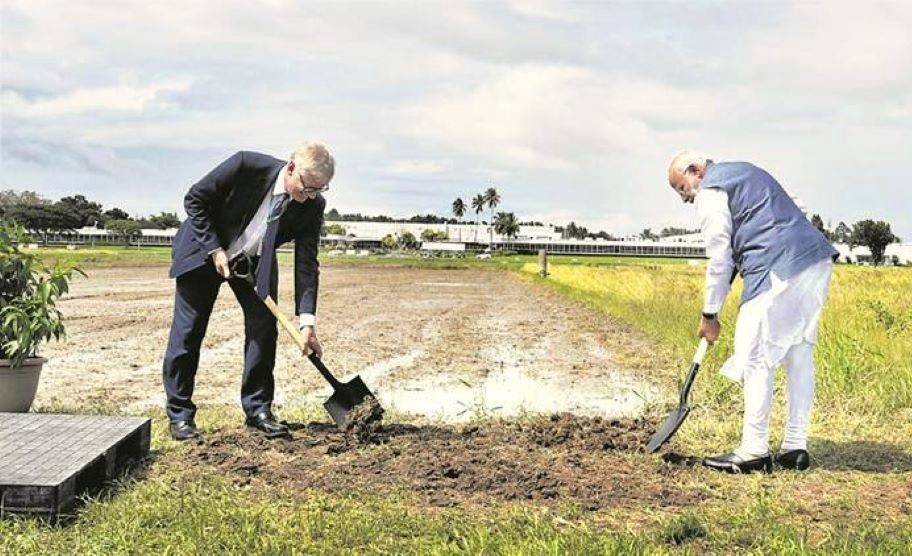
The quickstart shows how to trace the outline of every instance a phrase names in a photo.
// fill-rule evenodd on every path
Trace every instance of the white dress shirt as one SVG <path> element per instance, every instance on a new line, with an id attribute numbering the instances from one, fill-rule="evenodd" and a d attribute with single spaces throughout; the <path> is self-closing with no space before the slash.
<path id="1" fill-rule="evenodd" d="M 705 282 L 703 313 L 719 313 L 730 289 L 730 278 L 735 265 L 732 252 L 731 240 L 732 230 L 732 219 L 729 207 L 727 194 L 723 190 L 712 188 L 700 189 L 697 193 L 695 202 L 705 243 L 706 255 L 708 259 Z"/>
<path id="2" fill-rule="evenodd" d="M 259 256 L 262 246 L 262 241 L 265 235 L 270 209 L 273 205 L 275 197 L 285 194 L 284 176 L 286 165 L 280 172 L 275 182 L 271 195 L 266 195 L 254 216 L 241 234 L 229 246 L 227 253 L 229 261 L 241 253 L 246 253 L 250 256 Z M 299 327 L 316 326 L 316 317 L 312 314 L 300 314 L 299 319 Z"/>
<path id="3" fill-rule="evenodd" d="M 283 177 L 284 168 L 276 179 L 271 195 L 266 195 L 254 216 L 240 235 L 232 241 L 227 251 L 229 260 L 232 260 L 241 253 L 245 252 L 250 256 L 259 256 L 262 244 L 262 240 L 265 235 L 269 213 L 275 198 L 286 193 Z"/>

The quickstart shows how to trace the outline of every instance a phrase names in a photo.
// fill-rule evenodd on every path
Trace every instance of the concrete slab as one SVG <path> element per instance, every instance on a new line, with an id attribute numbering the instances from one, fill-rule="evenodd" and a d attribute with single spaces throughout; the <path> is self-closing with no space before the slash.
<path id="1" fill-rule="evenodd" d="M 100 488 L 104 482 L 149 456 L 151 421 L 146 418 L 20 413 L 0 413 L 0 517 L 16 514 L 32 514 L 53 520 L 73 510 L 78 495 Z"/>

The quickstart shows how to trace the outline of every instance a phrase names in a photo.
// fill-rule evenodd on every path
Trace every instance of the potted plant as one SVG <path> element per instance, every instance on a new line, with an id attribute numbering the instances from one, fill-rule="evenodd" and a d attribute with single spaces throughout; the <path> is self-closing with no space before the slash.
<path id="1" fill-rule="evenodd" d="M 29 242 L 24 227 L 5 219 L 0 219 L 0 412 L 24 412 L 29 410 L 36 394 L 41 368 L 47 360 L 37 355 L 38 346 L 51 338 L 58 339 L 65 333 L 62 316 L 56 307 L 57 298 L 68 291 L 68 285 L 74 271 L 82 273 L 78 268 L 58 263 L 52 269 L 45 266 L 35 254 L 22 251 L 21 247 Z"/>

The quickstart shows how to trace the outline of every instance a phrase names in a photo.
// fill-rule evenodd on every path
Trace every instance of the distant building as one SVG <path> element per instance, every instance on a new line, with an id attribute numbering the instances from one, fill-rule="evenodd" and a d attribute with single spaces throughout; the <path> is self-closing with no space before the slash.
<path id="1" fill-rule="evenodd" d="M 425 230 L 445 233 L 450 241 L 477 243 L 489 243 L 491 235 L 490 226 L 483 224 L 464 223 L 460 224 L 406 223 L 359 221 L 326 221 L 327 224 L 337 223 L 343 226 L 348 237 L 363 238 L 380 238 L 390 235 L 395 236 L 407 231 L 419 239 Z M 561 233 L 554 231 L 554 226 L 536 226 L 522 225 L 517 237 L 525 239 L 560 239 Z M 493 234 L 495 242 L 503 238 L 498 233 Z"/>
<path id="2" fill-rule="evenodd" d="M 123 243 L 123 238 L 104 229 L 99 229 L 92 227 L 84 227 L 70 232 L 53 232 L 48 234 L 47 241 L 48 245 L 63 245 L 68 244 L 83 245 Z M 131 238 L 130 245 L 169 246 L 173 243 L 173 239 L 179 228 L 163 229 L 142 229 L 138 236 Z"/>
<path id="3" fill-rule="evenodd" d="M 521 226 L 517 238 L 507 238 L 495 233 L 491 245 L 489 226 L 480 224 L 443 224 L 396 223 L 352 221 L 343 223 L 346 235 L 327 235 L 321 239 L 321 245 L 331 249 L 382 250 L 382 237 L 409 232 L 419 238 L 425 229 L 445 232 L 449 239 L 445 241 L 423 242 L 421 249 L 428 252 L 447 252 L 480 251 L 490 248 L 534 255 L 542 248 L 553 254 L 624 256 L 655 256 L 696 259 L 706 257 L 702 236 L 698 233 L 667 237 L 656 240 L 640 240 L 633 236 L 629 239 L 613 241 L 598 239 L 561 239 L 561 232 L 555 232 L 553 226 Z M 103 229 L 85 227 L 74 231 L 48 234 L 48 245 L 69 245 L 122 244 L 124 239 Z M 178 228 L 165 229 L 143 229 L 137 237 L 131 238 L 130 246 L 170 246 Z M 835 244 L 840 262 L 871 263 L 870 251 L 867 247 L 857 246 L 851 249 L 846 244 Z M 902 265 L 912 265 L 912 243 L 892 243 L 885 250 L 885 264 L 892 264 L 894 255 Z"/>
<path id="4" fill-rule="evenodd" d="M 867 264 L 872 262 L 870 250 L 864 246 L 856 246 L 853 248 L 846 244 L 833 244 L 839 253 L 839 262 L 863 263 Z M 901 265 L 912 265 L 912 243 L 892 243 L 885 248 L 885 264 L 889 265 L 893 264 L 893 258 L 895 255 Z"/>

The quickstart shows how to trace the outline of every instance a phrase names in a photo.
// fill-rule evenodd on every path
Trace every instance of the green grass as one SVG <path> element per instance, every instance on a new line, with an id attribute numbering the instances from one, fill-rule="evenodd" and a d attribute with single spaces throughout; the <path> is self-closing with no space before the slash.
<path id="1" fill-rule="evenodd" d="M 156 247 L 128 248 L 120 246 L 100 246 L 98 247 L 83 247 L 73 250 L 56 247 L 45 248 L 41 247 L 37 251 L 48 264 L 52 264 L 56 261 L 72 263 L 84 268 L 100 268 L 120 266 L 126 267 L 135 266 L 156 266 L 171 262 L 171 247 Z"/>
<path id="2" fill-rule="evenodd" d="M 816 352 L 818 405 L 840 411 L 849 410 L 888 416 L 912 407 L 912 268 L 876 268 L 839 265 L 835 269 L 828 300 L 821 320 L 818 346 Z M 622 320 L 644 332 L 683 365 L 692 354 L 696 344 L 695 333 L 702 301 L 703 269 L 682 266 L 596 267 L 553 265 L 548 279 L 541 281 L 570 297 L 591 305 Z M 723 335 L 708 357 L 705 367 L 716 370 L 732 352 L 732 333 L 737 314 L 740 285 L 738 280 L 720 316 L 723 324 Z M 721 402 L 731 401 L 740 393 L 715 372 L 702 375 L 710 399 Z M 530 263 L 522 269 L 528 275 L 534 275 L 538 268 Z"/>
<path id="3" fill-rule="evenodd" d="M 167 475 L 139 481 L 126 481 L 116 495 L 94 501 L 72 526 L 50 528 L 31 520 L 0 522 L 0 552 L 7 554 L 501 554 L 659 554 L 682 550 L 693 553 L 743 551 L 772 554 L 906 554 L 912 537 L 910 524 L 848 523 L 827 533 L 826 538 L 814 539 L 804 527 L 779 522 L 784 510 L 766 507 L 762 501 L 725 515 L 689 513 L 642 532 L 603 529 L 557 513 L 519 508 L 504 509 L 482 517 L 464 510 L 447 510 L 431 514 L 412 508 L 407 496 L 346 498 L 274 491 L 269 497 L 257 496 L 216 476 L 186 482 L 177 476 Z"/>
<path id="4" fill-rule="evenodd" d="M 255 490 L 203 469 L 182 466 L 182 446 L 165 439 L 165 420 L 154 412 L 154 460 L 145 477 L 127 478 L 87 504 L 70 524 L 52 527 L 30 519 L 0 520 L 0 554 L 247 554 L 251 553 L 312 554 L 662 554 L 666 553 L 849 554 L 910 554 L 912 543 L 912 410 L 910 406 L 910 298 L 912 270 L 838 267 L 821 330 L 818 358 L 819 391 L 810 447 L 817 466 L 809 473 L 707 479 L 697 470 L 679 480 L 700 483 L 712 497 L 709 502 L 680 510 L 664 508 L 659 501 L 644 501 L 642 507 L 589 514 L 571 506 L 550 509 L 494 502 L 488 507 L 427 509 L 414 493 L 331 495 L 272 487 Z M 457 260 L 458 268 L 513 270 L 524 279 L 591 306 L 641 331 L 661 353 L 644 357 L 668 368 L 654 372 L 646 365 L 640 370 L 665 385 L 669 397 L 693 350 L 702 283 L 701 269 L 654 259 L 553 259 L 549 279 L 536 278 L 535 257 L 496 257 L 491 261 Z M 730 351 L 737 290 L 723 312 L 723 341 L 712 351 L 693 393 L 694 411 L 674 441 L 676 449 L 701 454 L 730 448 L 740 434 L 740 391 L 713 372 Z M 114 251 L 76 253 L 91 265 L 123 265 L 169 259 L 168 250 Z M 454 261 L 379 257 L 324 257 L 324 265 L 395 265 L 416 268 L 454 268 Z M 201 407 L 200 422 L 205 430 L 236 425 L 240 415 L 232 406 Z M 321 408 L 283 409 L 282 417 L 295 421 L 314 417 Z M 106 413 L 105 407 L 56 407 L 56 411 Z M 774 426 L 781 429 L 783 408 L 779 395 Z"/>
<path id="5" fill-rule="evenodd" d="M 414 493 L 332 495 L 273 487 L 265 489 L 240 486 L 203 468 L 187 467 L 181 457 L 187 447 L 165 439 L 165 419 L 152 412 L 154 461 L 142 476 L 125 477 L 83 505 L 79 513 L 71 522 L 56 526 L 25 518 L 0 521 L 0 554 L 508 554 L 630 554 L 701 553 L 852 554 L 865 553 L 902 554 L 912 543 L 912 521 L 907 518 L 861 518 L 851 512 L 856 499 L 847 494 L 844 501 L 850 513 L 813 520 L 802 514 L 805 497 L 794 495 L 804 479 L 796 475 L 782 475 L 775 480 L 758 476 L 731 480 L 731 502 L 708 504 L 679 511 L 667 511 L 645 502 L 641 511 L 629 510 L 593 515 L 571 506 L 550 509 L 503 503 L 481 508 L 425 509 Z M 203 430 L 236 425 L 238 412 L 225 406 L 204 406 L 199 413 Z M 306 407 L 283 410 L 283 416 L 296 421 L 314 418 L 321 408 Z M 887 488 L 877 477 L 866 488 Z M 78 408 L 95 412 L 103 408 Z"/>
<path id="6" fill-rule="evenodd" d="M 489 520 L 480 520 L 465 512 L 449 511 L 430 516 L 411 508 L 402 498 L 346 498 L 278 492 L 266 498 L 256 496 L 216 476 L 186 482 L 169 475 L 126 485 L 125 491 L 112 499 L 92 504 L 73 527 L 49 530 L 33 522 L 0 524 L 0 552 L 7 554 L 43 553 L 48 554 L 296 554 L 375 553 L 441 554 L 499 552 L 505 549 L 514 554 L 565 552 L 596 554 L 619 551 L 642 552 L 654 544 L 630 534 L 596 534 L 586 529 L 563 532 L 553 518 L 533 512 L 508 511 Z"/>
<path id="7" fill-rule="evenodd" d="M 472 255 L 456 257 L 426 257 L 414 252 L 364 256 L 344 255 L 330 256 L 325 249 L 319 256 L 322 266 L 391 266 L 407 268 L 517 270 L 528 264 L 537 262 L 537 255 L 496 255 L 489 259 L 478 259 Z M 50 264 L 57 260 L 73 263 L 85 268 L 148 266 L 167 264 L 171 262 L 171 247 L 146 247 L 100 246 L 96 247 L 80 247 L 74 250 L 58 247 L 40 248 L 36 251 Z M 659 258 L 575 256 L 567 255 L 551 255 L 548 260 L 553 264 L 576 266 L 628 266 L 683 265 L 686 261 L 681 259 Z M 279 254 L 280 261 L 291 263 L 293 255 L 287 251 Z"/>

